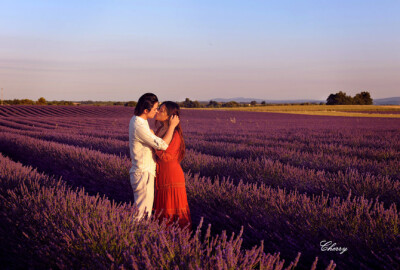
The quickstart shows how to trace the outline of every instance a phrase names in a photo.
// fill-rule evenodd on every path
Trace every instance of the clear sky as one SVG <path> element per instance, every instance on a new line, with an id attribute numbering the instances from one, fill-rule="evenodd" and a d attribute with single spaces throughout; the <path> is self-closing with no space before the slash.
<path id="1" fill-rule="evenodd" d="M 211 1 L 171 0 L 156 1 L 148 0 L 79 0 L 34 0 L 0 0 L 0 87 L 4 88 L 4 99 L 23 98 L 37 99 L 42 96 L 49 100 L 136 100 L 143 92 L 154 92 L 163 100 L 182 100 L 186 97 L 199 100 L 223 97 L 244 97 L 266 99 L 312 99 L 325 100 L 330 93 L 343 91 L 350 95 L 369 90 L 373 98 L 400 96 L 400 1 L 340 0 L 291 1 L 281 0 L 274 1 L 232 0 Z"/>

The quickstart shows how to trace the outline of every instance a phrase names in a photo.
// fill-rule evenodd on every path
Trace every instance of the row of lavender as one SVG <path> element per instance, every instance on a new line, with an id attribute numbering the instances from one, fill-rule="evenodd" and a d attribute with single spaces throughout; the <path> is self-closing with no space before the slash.
<path id="1" fill-rule="evenodd" d="M 122 113 L 130 113 L 133 109 L 129 107 L 101 106 L 102 107 L 96 106 L 48 106 L 38 105 L 34 106 L 28 105 L 7 106 L 0 106 L 0 116 L 8 117 L 11 116 L 20 116 L 24 117 L 33 115 L 42 116 L 60 116 L 93 115 L 101 116 L 106 117 L 112 116 L 116 116 L 115 112 Z M 395 109 L 391 110 L 386 108 L 384 110 L 368 111 L 356 111 L 359 113 L 388 114 L 399 114 L 400 111 Z M 348 112 L 354 112 L 353 110 Z"/>
<path id="2" fill-rule="evenodd" d="M 330 145 L 323 149 L 319 149 L 314 153 L 308 153 L 306 147 L 311 148 L 309 142 L 302 144 L 300 138 L 296 141 L 290 139 L 282 145 L 274 146 L 265 145 L 260 147 L 261 139 L 251 139 L 252 146 L 217 141 L 212 138 L 208 142 L 203 134 L 189 134 L 186 139 L 188 148 L 194 150 L 188 153 L 198 157 L 186 159 L 185 168 L 195 172 L 199 172 L 207 176 L 229 176 L 233 179 L 242 179 L 247 182 L 262 182 L 277 186 L 289 188 L 297 188 L 301 191 L 316 193 L 324 190 L 332 195 L 344 197 L 350 189 L 357 195 L 364 195 L 371 199 L 379 195 L 388 205 L 392 202 L 397 202 L 398 196 L 399 153 L 397 144 L 390 147 L 378 145 L 376 149 L 369 147 L 345 147 L 344 153 L 332 154 L 335 148 Z M 127 155 L 127 134 L 116 127 L 122 126 L 117 124 L 113 120 L 111 132 L 93 131 L 90 137 L 76 136 L 66 137 L 65 132 L 50 134 L 46 131 L 46 135 L 32 132 L 29 135 L 50 140 L 96 149 L 108 153 Z M 275 136 L 264 144 L 276 144 L 280 143 Z M 400 141 L 386 136 L 382 142 Z M 8 124 L 21 126 L 29 130 L 25 123 L 21 124 L 8 122 Z M 98 130 L 98 122 L 95 126 L 91 123 L 85 126 Z M 49 128 L 49 124 L 33 122 L 39 125 Z M 123 142 L 110 139 L 99 139 L 104 137 L 109 138 L 115 137 Z M 232 136 L 226 136 L 222 140 L 232 140 Z M 247 138 L 242 136 L 239 140 L 243 141 Z M 300 145 L 300 149 L 290 149 Z M 100 125 L 109 129 L 103 122 Z M 362 154 L 369 158 L 361 159 Z M 354 156 L 345 156 L 352 152 Z M 227 157 L 233 158 L 219 158 L 214 156 Z M 83 133 L 90 134 L 90 130 Z M 93 135 L 100 138 L 93 139 Z M 386 132 L 390 135 L 399 135 Z M 72 133 L 70 128 L 67 133 Z M 74 129 L 78 126 L 74 123 Z M 71 123 L 71 119 L 66 119 Z"/>
<path id="3" fill-rule="evenodd" d="M 239 120 L 233 123 L 228 119 L 221 119 L 217 117 L 197 118 L 193 111 L 185 111 L 183 122 L 187 135 L 201 137 L 206 140 L 263 146 L 267 143 L 291 142 L 300 143 L 306 148 L 300 150 L 311 151 L 320 144 L 330 144 L 331 149 L 340 147 L 339 151 L 346 151 L 350 148 L 378 149 L 384 152 L 388 151 L 388 157 L 383 156 L 380 158 L 390 158 L 393 150 L 400 151 L 400 145 L 398 141 L 399 135 L 397 131 L 399 127 L 399 121 L 395 119 L 375 119 L 372 123 L 366 118 L 350 118 L 330 117 L 336 120 L 328 120 L 323 117 L 312 119 L 306 119 L 310 116 L 289 115 L 285 117 L 279 114 L 279 118 L 273 114 L 268 115 L 269 120 L 255 119 L 251 121 Z M 58 129 L 65 127 L 83 132 L 89 132 L 95 136 L 97 132 L 110 131 L 110 136 L 126 135 L 126 125 L 129 120 L 127 116 L 112 119 L 108 118 L 60 118 L 54 119 L 46 117 L 36 118 L 3 118 L 2 125 L 21 124 L 21 126 L 40 127 L 47 129 Z M 291 116 L 299 118 L 289 121 Z M 222 114 L 227 112 L 217 112 Z M 202 113 L 211 113 L 207 111 Z"/>
<path id="4" fill-rule="evenodd" d="M 264 120 L 265 124 L 258 121 L 248 122 L 244 131 L 240 122 L 220 121 L 205 119 L 196 119 L 194 115 L 189 116 L 183 122 L 187 135 L 200 137 L 205 140 L 209 140 L 221 142 L 240 143 L 255 146 L 262 146 L 273 143 L 285 143 L 285 147 L 294 142 L 303 146 L 300 150 L 308 151 L 321 150 L 332 152 L 334 150 L 347 154 L 352 151 L 362 150 L 379 150 L 385 154 L 378 158 L 384 159 L 390 158 L 394 150 L 398 152 L 400 148 L 398 141 L 399 135 L 397 131 L 398 127 L 398 121 L 389 119 L 377 119 L 372 126 L 363 119 L 357 119 L 349 123 L 347 118 L 335 118 L 337 122 L 331 122 L 326 123 L 325 119 L 318 119 L 319 123 L 313 127 L 313 122 L 307 122 L 303 119 L 298 119 L 294 122 L 290 123 L 289 127 L 285 127 L 288 121 L 284 118 L 270 123 Z M 66 127 L 71 131 L 88 133 L 94 136 L 107 136 L 102 132 L 109 131 L 108 136 L 118 138 L 123 135 L 121 139 L 126 140 L 126 125 L 130 118 L 114 118 L 111 122 L 110 118 L 60 118 L 54 119 L 46 117 L 36 118 L 2 118 L 2 125 L 24 128 L 37 128 L 59 130 Z M 320 144 L 329 146 L 324 149 L 319 149 Z M 305 124 L 298 126 L 298 122 L 306 122 Z M 286 120 L 283 126 L 281 120 Z M 364 157 L 365 152 L 359 154 Z M 264 125 L 262 129 L 257 126 Z M 347 121 L 338 121 L 344 119 Z M 308 125 L 308 128 L 303 127 Z"/>
<path id="5" fill-rule="evenodd" d="M 262 149 L 267 147 L 276 146 L 284 147 L 291 150 L 313 153 L 318 153 L 322 152 L 327 155 L 336 154 L 353 156 L 381 161 L 398 159 L 400 147 L 398 140 L 400 135 L 396 132 L 398 127 L 385 127 L 385 131 L 379 126 L 371 130 L 355 128 L 347 130 L 346 132 L 337 132 L 333 129 L 329 130 L 317 128 L 313 130 L 304 130 L 298 129 L 294 133 L 292 129 L 267 131 L 261 133 L 249 132 L 249 130 L 238 134 L 236 129 L 231 125 L 227 125 L 221 133 L 220 129 L 222 124 L 218 124 L 218 130 L 212 129 L 212 125 L 209 124 L 208 128 L 198 126 L 198 130 L 193 130 L 197 125 L 187 120 L 185 128 L 186 139 L 199 139 L 211 142 L 226 143 L 230 146 L 242 144 L 242 147 L 251 147 L 247 152 L 241 151 L 236 155 L 243 155 L 258 156 L 269 153 L 263 153 Z M 94 123 L 78 121 L 73 119 L 53 120 L 42 121 L 42 118 L 31 120 L 23 120 L 17 118 L 1 119 L 0 125 L 27 130 L 34 128 L 36 129 L 60 131 L 64 128 L 68 128 L 68 131 L 93 136 L 114 138 L 127 141 L 126 128 L 126 118 L 121 123 L 120 119 L 114 119 L 114 121 L 104 120 Z M 228 128 L 233 128 L 232 132 L 229 132 Z"/>
<path id="6" fill-rule="evenodd" d="M 373 129 L 361 129 L 357 127 L 343 131 L 332 129 L 331 130 L 316 128 L 313 130 L 299 129 L 295 132 L 292 130 L 274 130 L 262 132 L 252 132 L 238 133 L 234 125 L 227 125 L 221 132 L 221 124 L 218 124 L 216 129 L 212 129 L 211 123 L 206 130 L 187 120 L 186 121 L 185 132 L 188 138 L 195 137 L 206 141 L 242 144 L 246 146 L 266 146 L 277 145 L 296 150 L 311 152 L 319 151 L 323 150 L 326 154 L 337 153 L 349 155 L 354 155 L 365 158 L 380 159 L 388 159 L 398 157 L 400 148 L 398 141 L 399 136 L 397 132 L 397 127 L 393 127 L 387 126 L 384 130 L 379 126 Z M 114 119 L 112 122 L 108 119 L 92 119 L 88 122 L 88 118 L 82 119 L 61 118 L 55 119 L 44 118 L 24 119 L 11 117 L 1 119 L 1 125 L 28 130 L 34 128 L 38 129 L 60 131 L 64 128 L 68 128 L 69 131 L 82 134 L 86 133 L 92 136 L 108 137 L 125 140 L 127 139 L 126 130 L 126 120 Z M 396 124 L 396 120 L 394 120 L 391 124 Z M 234 128 L 230 131 L 228 128 Z M 103 132 L 108 131 L 108 134 Z"/>
<path id="7" fill-rule="evenodd" d="M 133 221 L 133 215 L 136 210 L 132 204 L 116 204 L 104 197 L 88 195 L 83 189 L 72 189 L 63 182 L 31 169 L 0 155 L 0 178 L 1 182 L 0 197 L 1 214 L 0 219 L 0 257 L 2 267 L 22 268 L 75 269 L 79 268 L 102 269 L 170 269 L 174 268 L 211 269 L 249 269 L 257 266 L 261 269 L 282 269 L 284 265 L 278 254 L 264 254 L 262 245 L 246 251 L 241 249 L 241 231 L 238 236 L 232 235 L 229 239 L 225 233 L 217 237 L 211 237 L 209 226 L 205 236 L 201 237 L 201 223 L 192 237 L 189 231 L 180 229 L 176 225 L 166 229 L 165 223 L 160 224 L 154 220 Z M 287 269 L 294 269 L 299 259 L 299 253 L 295 261 L 287 265 Z M 326 269 L 334 269 L 335 265 L 331 262 Z M 316 258 L 311 269 L 316 268 Z"/>
<path id="8" fill-rule="evenodd" d="M 330 235 L 337 239 L 341 236 L 345 236 L 341 243 L 355 244 L 359 248 L 365 246 L 364 241 L 371 243 L 377 240 L 375 235 L 369 234 L 373 232 L 384 235 L 384 239 L 380 239 L 375 247 L 367 246 L 363 251 L 369 250 L 376 254 L 382 251 L 382 243 L 396 245 L 398 235 L 396 222 L 398 214 L 394 206 L 387 211 L 378 202 L 374 204 L 358 198 L 352 200 L 357 201 L 363 201 L 361 205 L 350 205 L 346 202 L 335 199 L 337 203 L 333 209 L 325 209 L 327 205 L 333 204 L 325 197 L 319 198 L 310 205 L 311 198 L 305 195 L 300 199 L 295 199 L 295 209 L 290 204 L 283 207 L 278 202 L 293 202 L 293 198 L 281 197 L 282 191 L 276 193 L 280 196 L 268 194 L 262 200 L 274 198 L 275 200 L 266 205 L 264 201 L 254 203 L 254 197 L 261 193 L 262 187 L 258 188 L 253 187 L 244 190 L 242 183 L 237 187 L 240 192 L 232 190 L 216 194 L 214 198 L 209 195 L 213 191 L 222 189 L 218 186 L 213 186 L 209 180 L 210 188 L 204 190 L 203 199 L 199 201 L 197 205 L 191 205 L 197 215 L 207 216 L 209 221 L 221 228 L 237 229 L 243 221 L 249 220 L 248 226 L 244 236 L 248 244 L 255 239 L 266 239 L 271 247 L 275 246 L 281 250 L 288 249 L 288 244 L 280 241 L 290 236 L 291 242 L 288 252 L 293 251 L 296 246 L 304 250 L 304 244 L 311 245 L 313 252 L 304 254 L 315 254 L 318 250 L 315 238 L 317 234 L 324 238 Z M 73 186 L 83 186 L 93 194 L 99 192 L 118 201 L 129 201 L 131 197 L 127 183 L 129 164 L 129 159 L 104 154 L 86 149 L 38 140 L 12 134 L 3 133 L 2 149 L 14 158 L 35 166 L 44 171 L 54 174 L 60 175 Z M 343 231 L 334 228 L 339 224 L 345 223 L 352 221 L 350 227 Z M 367 213 L 363 211 L 358 212 L 358 219 L 348 215 L 356 209 L 365 209 Z M 380 228 L 376 228 L 373 224 L 381 224 L 382 220 L 386 220 L 387 224 Z M 251 212 L 247 207 L 261 204 L 261 209 L 257 208 Z M 389 257 L 399 251 L 394 249 L 386 251 Z M 191 190 L 197 192 L 204 188 L 203 184 Z M 325 217 L 320 213 L 327 210 L 331 217 Z M 272 205 L 277 209 L 277 213 L 269 213 Z M 362 220 L 364 215 L 369 217 L 371 224 Z M 288 229 L 283 228 L 290 219 L 291 223 Z M 190 203 L 195 199 L 189 190 Z M 329 222 L 331 227 L 325 228 L 324 222 Z M 309 240 L 296 237 L 299 233 Z M 348 238 L 350 234 L 355 234 L 356 239 Z M 279 234 L 276 230 L 276 224 L 280 224 Z M 226 196 L 231 193 L 242 196 Z M 235 202 L 243 204 L 239 209 Z M 337 209 L 345 209 L 345 212 L 337 212 Z M 310 236 L 310 226 L 314 231 Z M 273 224 L 264 223 L 273 220 Z M 235 185 L 230 184 L 232 188 L 236 189 Z M 388 212 L 392 213 L 388 220 Z M 309 211 L 314 211 L 311 217 Z M 270 236 L 271 231 L 276 235 Z M 212 206 L 207 208 L 207 203 Z M 360 228 L 359 223 L 364 223 Z M 239 199 L 244 195 L 245 199 Z M 294 212 L 288 213 L 288 209 Z M 238 212 L 232 213 L 233 209 Z M 215 211 L 216 206 L 220 208 Z M 221 208 L 222 204 L 226 208 Z M 378 216 L 376 212 L 381 212 Z M 305 219 L 309 223 L 304 223 Z M 325 233 L 321 234 L 322 229 Z"/>
<path id="9" fill-rule="evenodd" d="M 209 141 L 204 135 L 190 134 L 186 136 L 186 143 L 189 150 L 183 164 L 184 168 L 193 172 L 198 172 L 205 176 L 225 176 L 237 181 L 242 178 L 245 182 L 264 183 L 274 186 L 284 187 L 289 189 L 296 188 L 300 191 L 318 194 L 324 191 L 334 196 L 346 197 L 351 189 L 355 195 L 363 195 L 369 198 L 374 198 L 379 195 L 388 207 L 392 202 L 398 203 L 399 198 L 399 151 L 396 151 L 396 145 L 385 148 L 381 145 L 376 148 L 366 147 L 343 147 L 343 152 L 334 154 L 335 149 L 333 146 L 320 143 L 321 147 L 314 147 L 316 152 L 308 152 L 306 148 L 312 149 L 309 143 L 302 143 L 300 139 L 296 141 L 289 139 L 281 144 L 275 137 L 266 141 L 265 145 L 261 147 L 261 139 L 251 139 L 252 145 L 248 146 L 243 142 L 246 137 L 236 138 L 223 136 L 217 137 L 223 140 L 242 140 L 241 144 L 237 143 L 216 141 L 214 134 Z M 119 131 L 120 125 L 111 125 L 111 131 L 77 131 L 88 135 L 80 135 L 73 131 L 76 125 L 66 131 L 62 129 L 54 129 L 50 132 L 42 126 L 51 124 L 33 122 L 40 126 L 34 128 L 38 131 L 26 131 L 32 128 L 28 126 L 29 121 L 24 123 L 17 119 L 20 123 L 4 122 L 0 124 L 9 124 L 12 128 L 3 126 L 0 130 L 21 133 L 29 136 L 98 150 L 102 152 L 120 155 L 128 155 L 127 135 Z M 391 139 L 389 135 L 396 135 L 388 132 L 387 140 L 383 140 L 384 144 Z M 92 124 L 87 124 L 91 129 L 95 129 Z M 368 158 L 362 159 L 362 154 Z M 107 126 L 101 122 L 102 127 Z M 113 126 L 119 127 L 113 130 Z"/>
<path id="10" fill-rule="evenodd" d="M 376 175 L 372 174 L 368 171 L 374 168 L 370 162 L 365 162 L 364 169 L 367 173 L 359 173 L 359 170 L 353 169 L 347 169 L 342 173 L 319 171 L 296 167 L 291 164 L 285 164 L 281 161 L 275 161 L 272 159 L 264 159 L 239 158 L 216 156 L 199 153 L 195 147 L 196 143 L 201 145 L 201 141 L 193 143 L 187 143 L 190 148 L 196 150 L 187 150 L 186 157 L 182 164 L 184 169 L 209 177 L 222 176 L 229 177 L 237 183 L 240 178 L 249 183 L 262 183 L 276 187 L 280 186 L 289 189 L 295 188 L 301 192 L 306 192 L 315 194 L 319 194 L 323 192 L 328 193 L 332 196 L 338 196 L 345 198 L 350 190 L 357 196 L 365 196 L 366 198 L 373 199 L 379 196 L 381 201 L 385 202 L 387 206 L 393 203 L 400 204 L 400 185 L 399 181 L 393 181 L 388 176 Z M 0 127 L 0 131 L 8 131 L 14 134 L 23 134 L 30 137 L 43 139 L 47 141 L 52 141 L 70 145 L 83 147 L 96 150 L 105 153 L 128 156 L 128 146 L 127 142 L 113 139 L 95 138 L 85 135 L 80 135 L 50 132 L 21 131 L 8 128 Z M 385 170 L 388 164 L 379 164 Z M 7 141 L 3 144 L 13 145 Z M 283 149 L 281 153 L 286 153 Z M 363 165 L 359 163 L 359 168 Z M 397 161 L 391 161 L 392 164 Z"/>
<path id="11" fill-rule="evenodd" d="M 364 159 L 381 162 L 397 160 L 400 156 L 399 152 L 400 148 L 397 142 L 399 135 L 394 131 L 375 133 L 356 130 L 347 135 L 351 140 L 345 138 L 341 133 L 339 140 L 330 134 L 325 142 L 321 137 L 325 131 L 314 132 L 314 133 L 302 131 L 295 135 L 287 134 L 283 131 L 260 138 L 255 138 L 249 134 L 219 134 L 210 129 L 211 134 L 197 134 L 186 130 L 186 141 L 201 143 L 201 147 L 206 151 L 211 151 L 207 148 L 216 144 L 217 147 L 211 147 L 216 150 L 211 154 L 218 155 L 240 157 L 257 157 L 270 155 L 279 158 L 279 151 L 273 151 L 273 147 L 280 148 L 296 152 L 297 155 L 305 155 L 309 154 L 339 157 L 343 157 L 347 156 L 361 160 Z M 63 128 L 68 128 L 69 133 L 88 135 L 92 137 L 109 138 L 127 141 L 126 130 L 120 130 L 127 124 L 113 122 L 111 128 L 107 123 L 102 122 L 94 124 L 83 123 L 64 124 L 62 121 L 58 122 L 51 120 L 52 123 L 44 123 L 37 120 L 21 120 L 13 118 L 5 120 L 0 118 L 0 125 L 16 129 L 29 130 L 63 132 Z M 370 141 L 374 142 L 373 144 L 364 139 L 364 141 L 359 140 L 364 138 L 361 136 L 368 136 Z M 312 155 L 308 160 L 316 159 Z M 306 156 L 300 158 L 307 159 Z M 86 127 L 86 130 L 81 127 Z"/>
<path id="12" fill-rule="evenodd" d="M 94 106 L 43 106 L 18 105 L 16 106 L 0 106 L 0 117 L 7 117 L 18 116 L 20 117 L 33 116 L 92 116 L 107 117 L 114 116 L 118 116 L 121 112 L 128 113 L 133 109 L 129 107 L 119 107 L 115 110 L 116 107 L 110 106 L 100 106 L 102 107 Z"/>
<path id="13" fill-rule="evenodd" d="M 343 266 L 378 266 L 377 262 L 389 266 L 395 262 L 398 251 L 398 227 L 396 223 L 399 215 L 394 205 L 389 209 L 385 209 L 381 203 L 350 196 L 344 200 L 327 196 L 309 196 L 295 192 L 288 192 L 278 189 L 273 189 L 264 185 L 258 186 L 241 183 L 237 185 L 225 180 L 221 181 L 187 176 L 188 197 L 194 220 L 198 222 L 202 216 L 219 231 L 225 229 L 236 232 L 241 226 L 245 226 L 243 237 L 249 247 L 262 239 L 269 245 L 265 249 L 270 253 L 279 250 L 284 257 L 290 258 L 296 250 L 301 250 L 304 258 L 303 263 L 311 263 L 316 254 L 325 263 L 332 258 Z M 2 150 L 13 158 L 34 166 L 43 171 L 60 176 L 71 186 L 82 187 L 92 195 L 101 194 L 117 201 L 130 201 L 132 196 L 128 182 L 129 174 L 129 159 L 106 154 L 97 151 L 25 137 L 20 135 L 3 133 L 1 143 Z M 319 240 L 333 238 L 353 251 L 344 258 L 337 254 L 324 253 L 320 251 Z"/>

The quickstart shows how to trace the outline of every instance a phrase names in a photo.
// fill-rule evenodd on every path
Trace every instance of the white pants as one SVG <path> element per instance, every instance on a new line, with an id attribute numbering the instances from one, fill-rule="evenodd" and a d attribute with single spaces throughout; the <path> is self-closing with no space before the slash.
<path id="1" fill-rule="evenodd" d="M 145 216 L 146 212 L 148 217 L 150 217 L 152 211 L 154 199 L 154 175 L 147 172 L 136 172 L 130 174 L 130 182 L 133 190 L 135 203 L 138 208 L 139 212 L 137 218 L 137 220 Z"/>

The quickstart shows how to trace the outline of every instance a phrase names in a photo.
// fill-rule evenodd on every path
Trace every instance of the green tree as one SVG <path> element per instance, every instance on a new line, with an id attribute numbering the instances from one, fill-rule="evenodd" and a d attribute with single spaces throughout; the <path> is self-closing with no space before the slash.
<path id="1" fill-rule="evenodd" d="M 355 95 L 354 98 L 341 91 L 335 94 L 330 94 L 327 99 L 327 105 L 352 105 L 350 104 L 357 105 L 372 105 L 373 101 L 371 97 L 369 92 L 362 92 Z"/>
<path id="2" fill-rule="evenodd" d="M 337 94 L 337 97 L 339 104 L 344 105 L 349 105 L 353 104 L 353 99 L 351 96 L 345 95 L 347 94 L 341 91 Z"/>
<path id="3" fill-rule="evenodd" d="M 354 104 L 361 105 L 372 105 L 373 103 L 373 101 L 371 97 L 369 92 L 361 92 L 357 94 L 356 94 L 354 98 Z"/>
<path id="4" fill-rule="evenodd" d="M 221 104 L 215 101 L 211 100 L 210 100 L 208 104 L 207 103 L 206 107 L 217 108 L 221 107 Z"/>
<path id="5" fill-rule="evenodd" d="M 192 106 L 192 108 L 200 108 L 201 107 L 201 103 L 200 105 L 199 101 L 195 100 L 197 101 L 193 101 Z"/>
<path id="6" fill-rule="evenodd" d="M 344 92 L 341 91 L 335 94 L 330 94 L 328 98 L 327 99 L 327 105 L 348 105 L 353 104 L 353 99 L 351 96 L 347 96 Z"/>
<path id="7" fill-rule="evenodd" d="M 251 101 L 250 104 L 252 106 L 256 106 L 257 105 L 257 101 Z"/>
<path id="8" fill-rule="evenodd" d="M 198 108 L 202 107 L 200 103 L 197 101 L 193 101 L 188 98 L 186 98 L 182 103 L 178 103 L 181 107 L 192 108 Z"/>
<path id="9" fill-rule="evenodd" d="M 329 105 L 336 105 L 337 103 L 336 94 L 330 94 L 327 99 L 327 100 L 326 104 Z"/>
<path id="10" fill-rule="evenodd" d="M 36 103 L 32 100 L 28 99 L 20 99 L 18 104 L 25 105 L 33 105 Z"/>
<path id="11" fill-rule="evenodd" d="M 36 104 L 39 105 L 46 105 L 47 103 L 48 102 L 44 99 L 46 98 L 41 97 L 37 100 Z"/>

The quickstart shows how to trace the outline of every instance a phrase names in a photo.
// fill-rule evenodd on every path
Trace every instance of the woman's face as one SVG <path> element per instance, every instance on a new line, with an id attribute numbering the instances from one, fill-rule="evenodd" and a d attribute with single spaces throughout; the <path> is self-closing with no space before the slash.
<path id="1" fill-rule="evenodd" d="M 167 113 L 166 106 L 164 105 L 162 105 L 159 109 L 156 115 L 155 119 L 158 121 L 163 121 L 161 122 L 168 120 L 169 118 L 168 114 Z"/>

